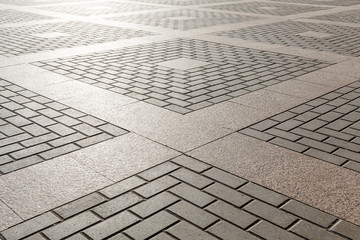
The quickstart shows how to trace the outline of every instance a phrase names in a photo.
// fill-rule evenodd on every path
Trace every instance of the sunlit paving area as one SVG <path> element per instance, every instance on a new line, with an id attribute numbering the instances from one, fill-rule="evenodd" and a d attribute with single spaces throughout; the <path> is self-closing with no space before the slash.
<path id="1" fill-rule="evenodd" d="M 102 239 L 117 240 L 217 240 L 360 240 L 360 0 L 0 0 L 0 240 L 98 240 Z"/>

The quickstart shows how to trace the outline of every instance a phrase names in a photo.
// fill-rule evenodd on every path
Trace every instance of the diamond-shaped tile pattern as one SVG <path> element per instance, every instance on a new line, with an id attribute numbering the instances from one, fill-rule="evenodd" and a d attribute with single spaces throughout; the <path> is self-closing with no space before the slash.
<path id="1" fill-rule="evenodd" d="M 85 5 L 82 3 L 63 5 L 49 6 L 43 7 L 39 7 L 39 9 L 58 12 L 63 13 L 74 15 L 84 16 L 99 15 L 111 14 L 131 12 L 156 9 L 162 8 L 158 6 L 143 5 L 141 4 L 134 4 L 115 2 L 96 2 L 94 3 L 90 2 Z"/>
<path id="2" fill-rule="evenodd" d="M 358 81 L 327 94 L 260 122 L 240 131 L 241 133 L 259 138 L 295 151 L 341 166 L 360 172 L 360 81 Z"/>
<path id="3" fill-rule="evenodd" d="M 132 38 L 145 36 L 155 34 L 150 32 L 125 29 L 97 24 L 93 24 L 84 22 L 77 22 L 66 22 L 46 24 L 40 24 L 17 27 L 10 27 L 0 28 L 0 55 L 5 56 L 9 56 L 20 55 L 26 53 L 35 53 L 40 51 L 57 49 L 62 48 L 67 48 L 77 46 L 85 46 L 93 44 Z M 48 39 L 35 35 L 40 34 L 55 33 L 53 32 L 66 34 L 66 35 Z"/>
<path id="4" fill-rule="evenodd" d="M 360 227 L 339 219 L 331 215 L 273 191 L 252 183 L 226 172 L 193 159 L 190 165 L 176 159 L 159 165 L 144 172 L 52 210 L 46 213 L 1 232 L 1 236 L 6 240 L 15 239 L 42 239 L 42 235 L 50 239 L 202 239 L 253 239 L 289 239 L 293 240 L 312 239 L 315 235 L 321 239 L 352 239 L 360 231 Z M 200 173 L 191 168 L 196 165 L 202 165 L 206 168 Z M 146 179 L 138 177 L 151 174 L 156 179 Z M 190 159 L 182 155 L 180 159 Z M 114 194 L 108 195 L 109 191 Z"/>
<path id="5" fill-rule="evenodd" d="M 313 18 L 314 19 L 322 20 L 339 22 L 352 23 L 360 23 L 360 9 L 355 9 L 357 10 L 353 10 L 341 12 L 330 14 L 318 16 Z"/>
<path id="6" fill-rule="evenodd" d="M 4 80 L 0 79 L 0 175 L 4 174 L 47 160 L 114 137 L 120 135 L 127 133 L 127 131 L 110 124 L 94 117 L 61 104 L 18 86 Z"/>
<path id="7" fill-rule="evenodd" d="M 282 22 L 245 28 L 237 30 L 214 33 L 215 35 L 252 41 L 298 47 L 306 49 L 316 50 L 357 57 L 360 56 L 360 33 L 359 28 L 315 23 L 310 23 L 291 21 Z M 308 32 L 310 31 L 331 34 L 331 36 L 323 38 L 318 38 L 302 36 L 298 35 L 301 33 Z"/>
<path id="8" fill-rule="evenodd" d="M 242 12 L 260 14 L 282 16 L 290 15 L 315 11 L 324 10 L 328 8 L 313 6 L 302 5 L 286 4 L 281 3 L 263 2 L 247 2 L 245 3 L 223 4 L 210 7 L 209 8 L 213 9 L 231 11 L 238 12 Z"/>
<path id="9" fill-rule="evenodd" d="M 200 11 L 189 9 L 181 9 L 177 10 L 140 14 L 121 17 L 110 18 L 116 21 L 127 22 L 165 28 L 170 28 L 176 30 L 191 30 L 201 28 L 226 24 L 230 24 L 243 22 L 260 19 L 259 18 L 248 16 L 242 16 L 234 14 L 219 13 L 206 11 Z"/>
<path id="10" fill-rule="evenodd" d="M 281 54 L 237 47 L 205 41 L 195 40 L 180 39 L 132 47 L 89 55 L 35 63 L 35 65 L 57 72 L 61 73 L 73 78 L 159 106 L 182 113 L 186 113 L 203 108 L 258 89 L 325 67 L 330 64 L 316 60 Z M 161 66 L 162 63 L 183 58 L 209 63 L 196 68 L 184 70 Z"/>
<path id="11" fill-rule="evenodd" d="M 25 22 L 34 21 L 45 20 L 54 19 L 51 17 L 42 15 L 31 13 L 18 11 L 10 9 L 3 9 L 1 10 L 0 11 L 0 24 L 15 23 Z"/>

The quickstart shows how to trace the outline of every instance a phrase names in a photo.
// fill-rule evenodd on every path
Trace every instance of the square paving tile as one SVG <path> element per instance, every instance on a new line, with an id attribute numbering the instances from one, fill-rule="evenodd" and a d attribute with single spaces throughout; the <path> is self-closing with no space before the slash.
<path id="1" fill-rule="evenodd" d="M 360 9 L 354 9 L 356 10 L 352 10 L 335 13 L 323 15 L 311 18 L 314 19 L 330 21 L 338 22 L 353 23 L 360 23 Z"/>
<path id="2" fill-rule="evenodd" d="M 178 39 L 167 41 L 110 51 L 70 58 L 34 63 L 38 66 L 56 72 L 60 71 L 64 74 L 75 79 L 131 97 L 177 112 L 184 114 L 266 87 L 327 66 L 327 63 L 312 59 L 237 47 L 205 41 L 185 39 Z M 186 69 L 195 62 L 202 64 L 195 68 Z M 174 61 L 180 65 L 168 64 L 161 66 L 165 63 L 174 63 Z M 189 59 L 184 68 L 185 59 Z"/>
<path id="3" fill-rule="evenodd" d="M 302 48 L 328 52 L 356 57 L 360 56 L 360 43 L 358 40 L 360 36 L 359 28 L 315 23 L 310 23 L 291 21 L 287 21 L 285 22 L 280 22 L 276 23 L 250 27 L 237 30 L 214 33 L 218 36 L 223 36 L 258 42 L 283 45 L 291 47 L 292 46 Z M 310 32 L 315 32 L 317 36 L 320 32 L 323 38 L 314 37 L 314 33 L 310 36 L 303 34 Z M 328 34 L 327 36 L 322 34 Z"/>
<path id="4" fill-rule="evenodd" d="M 190 30 L 212 26 L 216 26 L 220 25 L 237 23 L 260 19 L 260 18 L 249 16 L 243 16 L 235 14 L 222 13 L 218 13 L 209 11 L 200 11 L 192 9 L 181 9 L 177 10 L 165 11 L 161 12 L 147 13 L 119 17 L 109 18 L 112 20 L 123 22 L 127 22 L 158 27 L 166 28 L 170 28 L 176 30 Z"/>
<path id="5" fill-rule="evenodd" d="M 76 46 L 85 46 L 93 44 L 114 41 L 122 39 L 127 39 L 151 35 L 155 33 L 125 29 L 97 24 L 93 24 L 84 22 L 61 22 L 59 23 L 39 24 L 17 27 L 10 27 L 0 28 L 0 55 L 5 56 L 15 56 L 27 53 L 34 53 L 47 50 L 52 50 L 62 48 L 70 48 Z"/>
<path id="6" fill-rule="evenodd" d="M 314 11 L 325 10 L 329 8 L 324 7 L 300 5 L 290 4 L 279 3 L 265 2 L 246 2 L 244 3 L 238 3 L 218 5 L 209 7 L 209 8 L 213 9 L 231 11 L 238 12 L 242 12 L 258 14 L 273 15 L 280 16 L 284 16 Z"/>

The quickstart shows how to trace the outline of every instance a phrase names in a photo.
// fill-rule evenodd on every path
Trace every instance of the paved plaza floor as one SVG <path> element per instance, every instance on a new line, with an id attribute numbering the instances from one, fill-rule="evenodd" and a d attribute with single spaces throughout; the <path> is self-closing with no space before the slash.
<path id="1" fill-rule="evenodd" d="M 211 239 L 240 240 L 254 239 L 281 240 L 339 240 L 360 239 L 360 0 L 0 0 L 0 240 L 106 239 L 203 240 Z"/>

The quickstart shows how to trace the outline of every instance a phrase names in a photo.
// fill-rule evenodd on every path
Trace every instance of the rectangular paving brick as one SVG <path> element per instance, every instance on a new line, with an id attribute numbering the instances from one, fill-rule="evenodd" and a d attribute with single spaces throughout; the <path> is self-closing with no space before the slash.
<path id="1" fill-rule="evenodd" d="M 156 234 L 166 228 L 170 226 L 178 221 L 178 219 L 168 213 L 164 211 L 161 212 L 151 217 L 132 227 L 125 231 L 126 234 L 135 239 L 140 239 L 138 240 L 146 239 Z"/>
<path id="2" fill-rule="evenodd" d="M 145 218 L 169 206 L 178 201 L 179 201 L 179 198 L 167 192 L 163 192 L 150 199 L 131 208 L 130 210 L 138 215 L 143 218 Z"/>
<path id="3" fill-rule="evenodd" d="M 190 169 L 196 172 L 201 172 L 205 170 L 210 168 L 211 166 L 187 156 L 183 155 L 177 157 L 171 161 L 185 167 Z"/>
<path id="4" fill-rule="evenodd" d="M 271 223 L 264 221 L 260 221 L 260 222 L 249 229 L 249 231 L 263 238 L 268 240 L 275 239 L 281 239 L 288 240 L 286 239 L 296 240 L 300 240 L 304 238 L 302 238 L 297 236 Z"/>
<path id="5" fill-rule="evenodd" d="M 360 235 L 360 230 L 359 226 L 353 224 L 342 220 L 341 220 L 335 224 L 331 229 L 332 232 L 338 233 L 351 239 L 357 239 Z"/>
<path id="6" fill-rule="evenodd" d="M 11 153 L 10 155 L 16 159 L 19 159 L 27 157 L 31 155 L 38 154 L 40 153 L 48 150 L 52 148 L 49 145 L 45 144 L 41 144 L 39 145 L 38 145 L 24 149 Z"/>
<path id="7" fill-rule="evenodd" d="M 220 182 L 233 188 L 237 188 L 245 183 L 247 181 L 236 176 L 221 170 L 217 168 L 212 168 L 202 173 L 206 176 Z"/>
<path id="8" fill-rule="evenodd" d="M 258 238 L 243 230 L 238 228 L 231 224 L 223 221 L 220 221 L 220 222 L 209 228 L 208 231 L 213 234 L 222 239 L 229 239 L 233 240 L 237 239 L 248 240 L 258 240 L 261 238 Z"/>
<path id="9" fill-rule="evenodd" d="M 295 142 L 292 142 L 284 139 L 278 138 L 276 138 L 270 141 L 270 142 L 276 145 L 287 148 L 294 151 L 302 153 L 300 152 L 303 152 L 310 148 L 309 147 L 299 144 Z"/>
<path id="10" fill-rule="evenodd" d="M 182 221 L 169 229 L 166 231 L 168 232 L 179 239 L 189 239 L 208 240 L 215 240 L 216 238 L 205 232 L 188 223 Z"/>
<path id="11" fill-rule="evenodd" d="M 218 218 L 211 214 L 205 211 L 204 210 L 184 201 L 181 201 L 171 206 L 168 210 L 177 215 L 185 219 L 195 225 L 203 229 L 210 225 L 218 220 Z"/>
<path id="12" fill-rule="evenodd" d="M 62 239 L 87 227 L 95 223 L 100 221 L 101 219 L 92 213 L 90 212 L 85 212 L 58 224 L 42 232 L 50 239 L 58 240 Z"/>
<path id="13" fill-rule="evenodd" d="M 129 191 L 146 183 L 147 182 L 143 180 L 138 177 L 134 176 L 127 179 L 121 181 L 117 183 L 103 189 L 99 191 L 102 194 L 109 198 L 113 198 L 124 193 Z"/>
<path id="14" fill-rule="evenodd" d="M 302 220 L 294 225 L 295 226 L 291 227 L 290 231 L 299 235 L 307 239 L 322 240 L 322 239 L 337 240 L 345 240 L 345 238 L 327 231 L 328 230 L 319 227 L 314 224 L 312 224 L 308 222 Z"/>
<path id="15" fill-rule="evenodd" d="M 179 181 L 173 178 L 168 176 L 164 176 L 149 183 L 144 186 L 138 188 L 134 190 L 137 193 L 141 195 L 146 198 L 148 198 L 169 188 L 179 183 Z"/>
<path id="16" fill-rule="evenodd" d="M 55 209 L 54 212 L 63 218 L 66 219 L 81 212 L 91 208 L 97 205 L 106 201 L 106 198 L 105 198 L 99 194 L 95 193 L 86 196 L 78 199 L 74 201 Z"/>
<path id="17" fill-rule="evenodd" d="M 171 192 L 182 198 L 183 198 L 200 207 L 203 207 L 207 205 L 215 200 L 215 198 L 214 198 L 208 194 L 188 185 L 183 183 L 182 183 L 168 190 Z"/>
<path id="18" fill-rule="evenodd" d="M 130 212 L 123 212 L 105 220 L 105 221 L 102 222 L 85 230 L 84 233 L 89 236 L 94 240 L 100 240 L 105 238 L 130 226 L 135 223 L 139 221 L 140 219 L 134 215 L 129 213 Z"/>
<path id="19" fill-rule="evenodd" d="M 258 218 L 244 211 L 224 202 L 220 201 L 216 201 L 205 209 L 216 215 L 238 226 L 242 228 L 246 228 L 258 220 Z"/>
<path id="20" fill-rule="evenodd" d="M 189 170 L 182 168 L 178 170 L 175 170 L 177 171 L 171 173 L 170 175 L 182 181 L 201 189 L 213 183 L 213 181 L 207 178 L 193 172 Z"/>
<path id="21" fill-rule="evenodd" d="M 53 158 L 58 157 L 56 156 L 64 155 L 66 154 L 77 150 L 81 148 L 74 144 L 69 144 L 56 148 L 57 149 L 52 149 L 48 151 L 44 152 L 40 154 L 39 155 L 43 158 L 47 160 Z"/>
<path id="22" fill-rule="evenodd" d="M 296 216 L 290 214 L 276 208 L 268 204 L 263 203 L 259 201 L 254 201 L 244 207 L 244 211 L 245 210 L 265 219 L 282 227 L 285 228 L 292 224 L 294 221 L 298 219 Z"/>
<path id="23" fill-rule="evenodd" d="M 60 219 L 53 214 L 49 212 L 44 214 L 43 214 L 32 219 L 10 228 L 6 230 L 1 233 L 6 239 L 20 239 L 35 233 L 56 223 L 60 221 Z"/>
<path id="24" fill-rule="evenodd" d="M 44 161 L 43 159 L 35 155 L 33 156 L 27 157 L 16 161 L 10 162 L 7 164 L 0 166 L 0 171 L 5 174 L 8 173 L 12 172 L 12 171 L 27 167 L 35 164 Z"/>
<path id="25" fill-rule="evenodd" d="M 131 192 L 118 196 L 120 197 L 118 197 L 113 199 L 98 206 L 94 208 L 93 209 L 94 212 L 104 218 L 106 218 L 134 205 L 142 201 L 142 198 L 135 194 Z"/>
<path id="26" fill-rule="evenodd" d="M 171 162 L 166 162 L 147 170 L 137 175 L 149 181 L 154 180 L 154 179 L 162 176 L 179 168 L 179 166 Z"/>
<path id="27" fill-rule="evenodd" d="M 218 183 L 216 183 L 206 188 L 204 191 L 209 193 L 225 201 L 235 205 L 239 207 L 247 203 L 252 200 L 250 197 L 237 191 L 226 186 Z"/>

